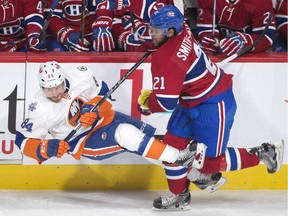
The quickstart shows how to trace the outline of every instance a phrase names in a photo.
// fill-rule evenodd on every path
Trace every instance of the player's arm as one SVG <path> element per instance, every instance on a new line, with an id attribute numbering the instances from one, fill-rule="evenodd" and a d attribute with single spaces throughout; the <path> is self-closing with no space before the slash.
<path id="1" fill-rule="evenodd" d="M 273 14 L 272 15 L 272 21 L 268 28 L 264 37 L 261 42 L 257 45 L 256 45 L 254 49 L 252 49 L 252 52 L 259 52 L 268 50 L 272 45 L 275 38 L 276 31 L 276 27 L 275 16 L 273 8 L 272 1 L 268 0 L 264 0 L 266 1 L 257 1 L 262 3 L 259 12 L 254 14 L 253 12 L 252 23 L 253 23 L 252 28 L 252 32 L 251 37 L 253 42 L 258 39 L 258 38 L 262 32 L 269 21 L 269 13 Z"/>
<path id="2" fill-rule="evenodd" d="M 25 2 L 24 0 L 24 10 L 23 8 L 25 18 L 24 20 L 25 28 L 26 46 L 29 51 L 38 52 L 46 52 L 47 50 L 47 41 L 43 38 L 40 37 L 44 22 L 43 15 L 44 17 L 44 9 L 41 0 L 37 0 L 33 1 L 26 0 Z"/>
<path id="3" fill-rule="evenodd" d="M 48 159 L 52 157 L 56 157 L 58 158 L 62 157 L 64 153 L 68 153 L 67 152 L 70 148 L 67 142 L 57 139 L 40 139 L 25 137 L 21 132 L 17 131 L 15 141 L 15 143 L 19 148 L 24 155 L 31 158 L 35 159 L 40 164 Z"/>
<path id="4" fill-rule="evenodd" d="M 184 78 L 181 73 L 174 73 L 180 68 L 174 62 L 170 61 L 170 63 L 158 69 L 162 71 L 156 75 L 157 76 L 153 75 L 153 89 L 150 93 L 146 91 L 148 90 L 141 91 L 141 94 L 138 99 L 138 103 L 140 106 L 140 111 L 141 111 L 143 115 L 147 114 L 147 108 L 150 113 L 159 112 L 165 112 L 172 111 L 176 107 L 183 83 Z M 144 104 L 143 111 L 142 112 L 141 108 Z M 152 68 L 152 70 L 156 70 L 156 68 Z"/>
<path id="5" fill-rule="evenodd" d="M 39 163 L 41 163 L 51 157 L 62 157 L 63 154 L 67 152 L 70 148 L 67 143 L 58 139 L 46 139 L 47 133 L 48 135 L 47 116 L 50 114 L 48 110 L 50 109 L 46 104 L 42 104 L 38 102 L 33 102 L 29 104 L 29 108 L 27 113 L 27 117 L 21 124 L 19 129 L 16 134 L 15 140 L 15 144 L 21 151 L 24 155 L 34 159 Z"/>
<path id="6" fill-rule="evenodd" d="M 114 116 L 114 110 L 112 109 L 112 105 L 109 99 L 105 100 L 96 110 L 92 111 L 92 108 L 99 103 L 102 98 L 101 96 L 96 96 L 91 100 L 83 104 L 81 111 L 80 123 L 85 127 L 95 126 L 101 118 L 102 119 L 101 123 L 103 126 L 109 124 L 113 120 Z"/>

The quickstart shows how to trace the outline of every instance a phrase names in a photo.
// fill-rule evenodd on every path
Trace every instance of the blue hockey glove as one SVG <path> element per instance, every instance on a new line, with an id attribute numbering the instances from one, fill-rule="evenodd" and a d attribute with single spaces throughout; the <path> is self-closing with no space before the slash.
<path id="1" fill-rule="evenodd" d="M 54 157 L 61 158 L 65 152 L 66 154 L 67 152 L 70 148 L 67 142 L 57 139 L 52 139 L 48 140 L 42 140 L 42 141 L 38 147 L 37 150 L 37 157 L 43 161 L 52 157 Z"/>

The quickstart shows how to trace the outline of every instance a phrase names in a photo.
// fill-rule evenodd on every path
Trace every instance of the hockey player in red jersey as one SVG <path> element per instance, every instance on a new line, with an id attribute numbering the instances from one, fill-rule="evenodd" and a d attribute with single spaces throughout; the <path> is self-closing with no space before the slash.
<path id="1" fill-rule="evenodd" d="M 144 51 L 151 50 L 155 49 L 150 37 L 148 24 L 151 14 L 156 10 L 164 5 L 169 4 L 173 4 L 173 0 L 130 0 L 121 6 L 116 8 L 111 6 L 115 5 L 116 0 L 107 0 L 97 5 L 98 9 L 104 9 L 109 10 L 114 9 L 113 13 L 110 14 L 113 19 L 112 32 L 113 37 L 115 44 L 116 50 L 133 51 Z"/>
<path id="2" fill-rule="evenodd" d="M 0 52 L 28 51 L 37 52 L 45 52 L 47 47 L 47 43 L 45 39 L 41 38 L 41 33 L 43 25 L 43 9 L 41 0 L 1 0 L 0 7 Z"/>
<path id="3" fill-rule="evenodd" d="M 100 101 L 102 96 L 108 91 L 107 85 L 104 81 L 98 80 L 93 76 L 92 72 L 87 66 L 81 65 L 66 72 L 63 71 L 61 66 L 56 61 L 49 61 L 40 65 L 38 76 L 39 84 L 41 88 L 36 94 L 29 104 L 26 117 L 16 134 L 15 144 L 20 148 L 23 154 L 36 160 L 40 163 L 52 157 L 62 158 L 63 154 L 68 153 L 76 159 L 84 157 L 94 160 L 100 160 L 111 157 L 127 150 L 141 156 L 167 162 L 181 164 L 189 167 L 199 150 L 202 157 L 205 156 L 204 146 L 192 144 L 189 147 L 182 151 L 168 145 L 153 137 L 155 130 L 152 126 L 125 114 L 113 110 L 112 105 L 109 100 L 104 101 L 96 111 L 91 111 L 91 108 Z M 66 143 L 65 138 L 77 124 L 81 123 L 82 127 Z"/>
<path id="4" fill-rule="evenodd" d="M 265 27 L 268 21 L 269 13 L 272 13 L 272 21 L 262 41 L 255 46 L 250 52 L 261 52 L 269 50 L 272 46 L 275 35 L 275 17 L 271 0 L 216 0 L 206 0 L 204 1 L 198 1 L 198 12 L 196 33 L 203 50 L 207 53 L 214 53 L 221 52 L 228 56 L 233 55 L 241 49 L 246 47 L 253 43 L 259 36 Z"/>
<path id="5" fill-rule="evenodd" d="M 59 0 L 55 10 L 54 11 L 49 26 L 49 31 L 56 39 L 49 42 L 49 50 L 71 51 L 82 52 L 92 51 L 101 52 L 112 51 L 115 47 L 111 32 L 113 13 L 112 11 L 101 9 L 97 5 L 103 1 L 85 1 L 83 6 L 83 0 Z M 45 8 L 46 14 L 48 13 L 54 0 L 46 0 L 46 4 Z"/>
<path id="6" fill-rule="evenodd" d="M 190 180 L 202 189 L 219 183 L 226 183 L 221 175 L 221 171 L 231 171 L 256 166 L 262 161 L 266 164 L 269 172 L 273 173 L 279 170 L 282 164 L 283 156 L 283 141 L 278 145 L 265 143 L 258 147 L 254 147 L 250 149 L 242 148 L 227 147 L 230 131 L 233 123 L 236 110 L 236 102 L 234 98 L 232 87 L 232 75 L 226 73 L 214 63 L 209 58 L 194 39 L 189 27 L 185 24 L 183 15 L 175 6 L 167 5 L 157 10 L 151 17 L 151 34 L 154 45 L 158 47 L 156 51 L 152 53 L 151 67 L 152 79 L 152 90 L 143 89 L 138 99 L 139 109 L 143 115 L 147 115 L 157 112 L 164 112 L 173 111 L 167 126 L 167 131 L 162 141 L 181 150 L 185 149 L 191 140 L 203 143 L 207 146 L 206 156 L 203 168 L 192 170 L 187 181 L 188 170 L 183 167 L 164 163 L 165 172 L 171 194 L 154 199 L 153 207 L 157 209 L 184 208 L 188 207 L 191 200 L 189 190 Z"/>

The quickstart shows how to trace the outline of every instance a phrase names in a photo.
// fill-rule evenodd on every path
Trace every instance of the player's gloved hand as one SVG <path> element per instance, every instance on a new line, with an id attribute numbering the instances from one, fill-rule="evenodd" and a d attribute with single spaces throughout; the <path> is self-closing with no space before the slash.
<path id="1" fill-rule="evenodd" d="M 145 45 L 144 43 L 150 41 L 152 44 L 151 38 L 148 39 L 143 36 L 143 34 L 146 28 L 147 27 L 143 26 L 139 28 L 138 28 L 136 32 L 134 34 L 134 32 L 130 30 L 126 31 L 119 36 L 119 40 L 118 43 L 119 47 L 124 49 L 126 51 L 146 51 Z M 154 44 L 150 45 L 152 46 Z"/>
<path id="2" fill-rule="evenodd" d="M 88 104 L 84 104 L 81 110 L 81 113 L 80 122 L 83 127 L 89 127 L 95 123 L 95 121 L 100 119 L 98 114 L 98 110 L 97 109 L 94 113 L 93 110 L 91 113 L 91 110 L 93 106 L 93 105 Z"/>
<path id="3" fill-rule="evenodd" d="M 122 17 L 122 25 L 126 31 L 125 31 L 119 36 L 118 45 L 118 46 L 126 51 L 133 51 L 140 52 L 150 50 L 154 50 L 155 46 L 153 45 L 151 37 L 149 33 L 149 27 L 148 23 L 143 22 L 138 19 L 132 20 L 131 20 L 130 16 L 126 15 Z M 132 22 L 134 22 L 135 28 L 136 29 L 133 29 Z"/>
<path id="4" fill-rule="evenodd" d="M 58 42 L 64 46 L 68 51 L 84 52 L 88 52 L 89 50 L 88 46 L 84 43 L 81 42 L 79 33 L 73 29 L 68 27 L 63 27 L 63 28 L 59 30 L 57 34 L 57 38 Z"/>
<path id="5" fill-rule="evenodd" d="M 200 40 L 198 41 L 200 41 L 202 50 L 206 53 L 212 54 L 216 52 L 219 47 L 219 40 L 217 38 L 210 36 L 205 36 Z"/>
<path id="6" fill-rule="evenodd" d="M 142 89 L 141 92 L 140 96 L 138 98 L 138 104 L 139 104 L 138 108 L 140 112 L 144 115 L 150 115 L 151 113 L 149 109 L 148 104 L 149 97 L 151 93 L 151 91 L 150 90 Z"/>
<path id="7" fill-rule="evenodd" d="M 103 52 L 112 51 L 115 47 L 112 34 L 111 31 L 112 24 L 112 20 L 110 17 L 106 16 L 102 16 L 98 18 L 97 19 L 92 25 L 93 31 L 92 39 L 93 49 L 93 50 L 97 52 Z"/>
<path id="8" fill-rule="evenodd" d="M 93 3 L 93 5 L 97 5 L 97 9 L 100 10 L 120 10 L 124 8 L 125 7 L 130 6 L 130 0 L 94 0 Z"/>
<path id="9" fill-rule="evenodd" d="M 41 160 L 45 160 L 49 158 L 54 157 L 61 158 L 65 152 L 66 154 L 67 152 L 70 148 L 67 142 L 57 139 L 51 139 L 49 140 L 42 140 L 40 144 L 37 149 L 37 155 Z"/>
<path id="10" fill-rule="evenodd" d="M 46 52 L 47 50 L 47 42 L 45 38 L 42 38 L 39 34 L 35 34 L 31 36 L 30 36 L 27 41 L 26 44 L 27 49 L 30 51 L 39 53 L 40 52 Z"/>
<path id="11" fill-rule="evenodd" d="M 253 39 L 252 39 L 251 35 L 243 33 L 237 32 L 227 35 L 224 39 L 223 38 L 220 42 L 220 47 L 222 51 L 222 52 L 228 56 L 232 55 L 236 53 L 240 50 L 248 46 L 253 43 Z"/>
<path id="12" fill-rule="evenodd" d="M 0 42 L 0 52 L 13 52 L 17 50 L 17 45 L 12 41 L 2 41 L 4 42 Z"/>

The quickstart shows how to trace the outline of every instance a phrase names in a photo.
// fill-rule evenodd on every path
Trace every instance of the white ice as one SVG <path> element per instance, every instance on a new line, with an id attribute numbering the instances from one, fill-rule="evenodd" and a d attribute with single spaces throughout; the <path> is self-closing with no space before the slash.
<path id="1" fill-rule="evenodd" d="M 208 193 L 204 191 L 191 191 L 192 197 L 191 208 L 189 211 L 173 212 L 167 211 L 161 212 L 152 210 L 152 202 L 154 198 L 169 193 L 166 191 L 20 191 L 0 190 L 0 215 L 3 216 L 93 216 L 171 216 L 288 216 L 287 205 L 287 190 L 271 191 L 262 191 L 258 190 L 248 191 L 239 191 L 221 190 L 214 193 Z"/>

